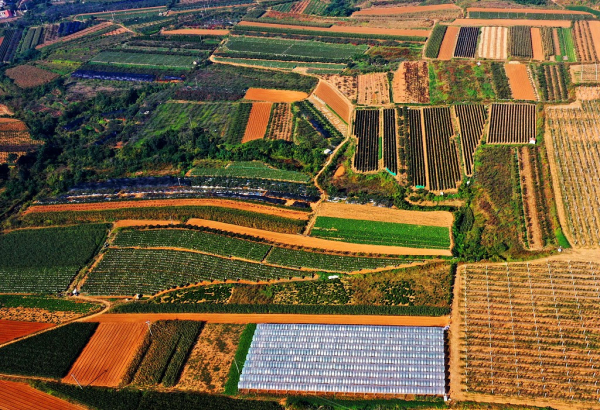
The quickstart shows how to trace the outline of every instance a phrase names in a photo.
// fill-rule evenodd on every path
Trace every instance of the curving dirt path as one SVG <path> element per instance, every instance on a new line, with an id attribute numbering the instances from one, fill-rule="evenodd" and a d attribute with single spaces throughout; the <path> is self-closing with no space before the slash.
<path id="1" fill-rule="evenodd" d="M 279 208 L 271 206 L 231 200 L 222 199 L 164 199 L 162 200 L 149 200 L 127 201 L 72 204 L 36 205 L 29 207 L 23 214 L 35 213 L 69 211 L 96 211 L 132 208 L 162 207 L 185 206 L 210 206 L 248 211 L 283 217 L 292 219 L 305 220 L 309 219 L 309 213 L 290 209 Z"/>
<path id="2" fill-rule="evenodd" d="M 213 221 L 192 218 L 187 223 L 190 225 L 208 227 L 236 233 L 249 235 L 284 244 L 309 248 L 316 248 L 339 252 L 369 253 L 391 255 L 418 255 L 441 256 L 453 256 L 450 250 L 412 248 L 394 246 L 372 245 L 358 244 L 328 240 L 300 235 L 279 233 L 229 224 Z"/>
<path id="3" fill-rule="evenodd" d="M 143 323 L 149 320 L 153 322 L 159 320 L 187 320 L 204 321 L 210 323 L 232 323 L 236 324 L 257 323 L 282 323 L 305 324 L 332 324 L 365 325 L 412 326 L 441 327 L 449 325 L 450 316 L 444 316 L 439 317 L 403 316 L 355 315 L 328 315 L 306 314 L 233 314 L 211 313 L 137 313 L 133 314 L 106 314 L 89 321 L 104 323 Z"/>

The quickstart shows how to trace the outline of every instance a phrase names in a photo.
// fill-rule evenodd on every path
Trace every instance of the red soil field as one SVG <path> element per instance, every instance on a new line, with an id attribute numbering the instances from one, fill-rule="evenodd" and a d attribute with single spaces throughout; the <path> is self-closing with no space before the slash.
<path id="1" fill-rule="evenodd" d="M 580 11 L 574 11 L 563 9 L 539 9 L 517 8 L 489 8 L 474 7 L 470 8 L 467 8 L 467 13 L 472 11 L 477 12 L 498 12 L 505 13 L 509 12 L 514 13 L 529 13 L 552 14 L 577 14 L 592 15 L 591 13 Z"/>
<path id="2" fill-rule="evenodd" d="M 545 20 L 523 19 L 457 19 L 450 23 L 454 26 L 501 26 L 505 27 L 516 26 L 525 26 L 548 27 L 555 27 L 570 28 L 572 22 L 569 20 Z"/>
<path id="3" fill-rule="evenodd" d="M 279 103 L 290 103 L 300 101 L 304 99 L 308 98 L 308 94 L 298 91 L 279 90 L 271 89 L 249 88 L 245 94 L 244 98 L 248 100 L 259 101 L 265 101 Z"/>
<path id="4" fill-rule="evenodd" d="M 322 315 L 300 314 L 231 314 L 209 313 L 145 313 L 141 314 L 104 314 L 96 317 L 92 320 L 101 324 L 116 323 L 143 323 L 148 320 L 153 322 L 159 320 L 187 320 L 204 321 L 210 323 L 234 323 L 238 324 L 253 323 L 282 323 L 305 324 L 333 324 L 366 325 L 413 326 L 445 326 L 449 324 L 449 316 L 433 317 L 404 316 L 354 315 Z"/>
<path id="5" fill-rule="evenodd" d="M 513 99 L 520 100 L 536 100 L 535 91 L 528 76 L 527 67 L 525 64 L 505 64 L 505 68 L 513 96 Z"/>
<path id="6" fill-rule="evenodd" d="M 319 27 L 303 26 L 279 24 L 242 21 L 237 25 L 242 26 L 265 27 L 282 28 L 311 31 L 328 32 L 336 32 L 356 34 L 378 34 L 383 35 L 406 36 L 428 37 L 430 34 L 430 30 L 404 29 L 389 29 L 365 27 L 341 26 L 333 26 L 329 28 Z"/>
<path id="7" fill-rule="evenodd" d="M 30 322 L 18 321 L 4 320 L 0 319 L 0 344 L 43 330 L 55 326 L 51 323 L 44 323 Z"/>
<path id="8" fill-rule="evenodd" d="M 294 219 L 300 219 L 304 220 L 308 219 L 308 214 L 304 212 L 244 202 L 230 200 L 208 199 L 167 199 L 165 200 L 149 200 L 93 203 L 76 204 L 39 205 L 28 208 L 24 214 L 35 212 L 85 211 L 111 210 L 129 208 L 165 207 L 176 206 L 212 206 L 235 209 L 245 210 L 253 212 L 269 214 Z"/>
<path id="9" fill-rule="evenodd" d="M 320 81 L 314 92 L 315 96 L 322 100 L 348 124 L 350 121 L 350 113 L 353 105 L 338 91 L 333 87 L 324 81 Z"/>
<path id="10" fill-rule="evenodd" d="M 272 107 L 272 103 L 268 102 L 256 102 L 258 103 L 253 103 L 245 132 L 242 139 L 242 143 L 248 142 L 253 140 L 262 139 L 265 135 L 269 120 Z"/>
<path id="11" fill-rule="evenodd" d="M 453 26 L 449 26 L 445 34 L 441 45 L 439 54 L 437 59 L 447 61 L 451 60 L 454 54 L 454 49 L 456 45 L 458 34 L 461 28 Z"/>
<path id="12" fill-rule="evenodd" d="M 73 374 L 78 382 L 83 385 L 114 387 L 119 385 L 128 367 L 144 338 L 148 329 L 145 320 L 141 323 L 129 324 L 107 323 L 101 323 L 96 331 L 62 382 L 72 384 L 76 383 L 72 376 Z"/>
<path id="13" fill-rule="evenodd" d="M 160 32 L 163 35 L 222 35 L 224 36 L 229 34 L 229 30 L 223 29 L 178 29 L 176 30 L 168 30 Z"/>
<path id="14" fill-rule="evenodd" d="M 544 61 L 544 55 L 542 43 L 541 31 L 539 27 L 532 27 L 531 32 L 533 51 L 533 59 L 537 61 Z"/>
<path id="15" fill-rule="evenodd" d="M 376 7 L 364 9 L 353 13 L 352 17 L 356 16 L 385 15 L 389 15 L 411 13 L 415 13 L 432 11 L 447 10 L 460 10 L 460 7 L 453 4 L 440 4 L 438 5 L 417 6 L 395 7 Z"/>
<path id="16" fill-rule="evenodd" d="M 0 409 L 5 410 L 82 410 L 83 408 L 45 393 L 41 392 L 26 384 L 4 380 L 0 380 Z"/>
<path id="17" fill-rule="evenodd" d="M 594 43 L 594 48 L 596 52 L 596 55 L 600 57 L 600 21 L 589 21 L 589 26 L 591 34 L 593 45 Z"/>

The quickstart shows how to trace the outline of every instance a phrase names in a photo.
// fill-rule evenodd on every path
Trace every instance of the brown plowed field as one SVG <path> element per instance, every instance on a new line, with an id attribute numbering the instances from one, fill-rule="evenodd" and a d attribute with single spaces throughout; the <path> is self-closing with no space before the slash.
<path id="1" fill-rule="evenodd" d="M 356 76 L 329 75 L 324 75 L 319 77 L 321 78 L 329 83 L 338 89 L 344 96 L 350 100 L 357 100 L 358 87 L 357 78 Z"/>
<path id="2" fill-rule="evenodd" d="M 36 46 L 36 49 L 40 49 L 44 47 L 49 46 L 61 42 L 65 42 L 85 36 L 104 29 L 111 26 L 113 24 L 110 22 L 104 22 L 99 24 L 98 24 L 75 33 L 67 36 L 61 37 L 53 41 L 49 42 Z"/>
<path id="3" fill-rule="evenodd" d="M 430 102 L 429 91 L 429 76 L 428 65 L 426 61 L 411 62 L 405 61 L 400 64 L 398 69 L 394 74 L 392 83 L 394 103 L 415 103 L 426 104 Z"/>
<path id="4" fill-rule="evenodd" d="M 272 107 L 272 103 L 268 102 L 259 102 L 255 103 L 252 103 L 252 107 L 244 135 L 241 142 L 244 143 L 263 138 L 266 132 Z"/>
<path id="5" fill-rule="evenodd" d="M 41 330 L 55 326 L 51 323 L 42 323 L 19 321 L 4 320 L 0 319 L 0 344 L 34 333 Z"/>
<path id="6" fill-rule="evenodd" d="M 314 91 L 315 96 L 322 100 L 324 102 L 348 124 L 350 121 L 350 113 L 352 109 L 352 105 L 342 94 L 329 84 L 321 80 Z"/>
<path id="7" fill-rule="evenodd" d="M 280 24 L 270 23 L 262 23 L 256 22 L 242 21 L 237 25 L 244 26 L 281 28 L 288 29 L 325 32 L 335 32 L 355 34 L 374 34 L 400 36 L 405 36 L 428 37 L 430 33 L 430 30 L 407 29 L 389 29 L 365 27 L 341 26 L 333 26 L 329 28 Z"/>
<path id="8" fill-rule="evenodd" d="M 369 105 L 384 105 L 390 103 L 389 82 L 387 77 L 387 73 L 373 73 L 369 74 L 358 75 L 358 104 Z"/>
<path id="9" fill-rule="evenodd" d="M 524 64 L 509 64 L 505 64 L 505 70 L 507 75 L 513 96 L 514 100 L 536 100 L 536 95 L 527 73 L 527 66 Z"/>
<path id="10" fill-rule="evenodd" d="M 600 58 L 600 21 L 592 21 L 588 22 L 591 35 L 591 40 L 594 46 L 594 50 L 595 50 L 597 56 Z"/>
<path id="11" fill-rule="evenodd" d="M 507 59 L 507 55 L 508 27 L 483 27 L 478 52 L 480 58 L 499 59 L 503 60 Z"/>
<path id="12" fill-rule="evenodd" d="M 447 61 L 451 60 L 454 54 L 454 49 L 456 45 L 458 34 L 460 30 L 460 27 L 453 26 L 449 26 L 447 29 L 443 39 L 438 57 L 439 60 L 443 60 Z"/>
<path id="13" fill-rule="evenodd" d="M 360 16 L 367 16 L 390 15 L 413 13 L 418 13 L 445 10 L 461 10 L 460 7 L 453 4 L 441 4 L 437 5 L 417 6 L 395 7 L 374 7 L 361 10 L 353 13 L 351 17 Z"/>
<path id="14" fill-rule="evenodd" d="M 161 32 L 162 35 L 220 35 L 224 36 L 229 34 L 229 30 L 221 29 L 223 30 L 217 29 L 178 29 L 176 30 L 166 30 Z"/>
<path id="15" fill-rule="evenodd" d="M 143 321 L 139 323 L 101 323 L 96 331 L 62 382 L 72 384 L 76 383 L 71 374 L 83 385 L 114 387 L 119 385 L 130 363 L 148 331 L 148 326 Z M 100 315 L 90 320 L 95 321 L 104 315 Z"/>
<path id="16" fill-rule="evenodd" d="M 279 233 L 213 221 L 191 218 L 187 223 L 191 225 L 201 226 L 254 236 L 271 241 L 279 243 L 310 248 L 314 248 L 338 252 L 371 253 L 375 254 L 396 255 L 427 255 L 452 256 L 450 250 L 430 249 L 410 248 L 393 246 L 371 245 L 348 243 L 317 238 L 300 235 Z"/>
<path id="17" fill-rule="evenodd" d="M 531 34 L 533 50 L 533 59 L 537 61 L 544 61 L 544 52 L 543 48 L 542 41 L 541 31 L 539 27 L 531 27 Z"/>
<path id="18" fill-rule="evenodd" d="M 454 26 L 500 26 L 504 27 L 519 26 L 554 27 L 570 28 L 571 24 L 571 20 L 543 20 L 521 19 L 457 19 L 450 23 Z"/>
<path id="19" fill-rule="evenodd" d="M 572 31 L 578 57 L 578 61 L 585 63 L 586 62 L 594 62 L 597 60 L 596 51 L 591 32 L 590 27 L 587 21 L 578 21 L 574 23 Z"/>
<path id="20" fill-rule="evenodd" d="M 83 211 L 95 211 L 131 208 L 167 207 L 176 206 L 211 206 L 242 210 L 279 216 L 294 219 L 299 219 L 304 220 L 308 219 L 308 214 L 305 212 L 243 202 L 229 200 L 209 199 L 167 199 L 163 200 L 150 200 L 130 201 L 75 204 L 38 205 L 28 208 L 24 213 L 26 214 L 37 212 Z"/>
<path id="21" fill-rule="evenodd" d="M 95 317 L 92 321 L 103 324 L 114 323 L 139 323 L 144 325 L 147 320 L 153 322 L 159 320 L 188 320 L 203 321 L 209 323 L 234 323 L 238 324 L 255 323 L 282 323 L 305 324 L 333 324 L 366 325 L 413 326 L 445 326 L 449 324 L 449 316 L 433 317 L 406 316 L 352 315 L 322 315 L 300 314 L 231 314 L 209 313 L 142 313 L 138 314 L 106 314 Z"/>
<path id="22" fill-rule="evenodd" d="M 365 220 L 395 223 L 413 224 L 444 227 L 451 227 L 453 223 L 453 216 L 451 212 L 445 211 L 433 211 L 429 212 L 421 211 L 413 211 L 384 208 L 368 205 L 360 205 L 339 203 L 327 202 L 323 202 L 318 209 L 318 216 L 335 217 L 339 218 Z"/>
<path id="23" fill-rule="evenodd" d="M 278 103 L 290 103 L 300 101 L 308 98 L 308 94 L 301 92 L 297 91 L 279 90 L 271 89 L 249 88 L 245 94 L 244 98 L 248 100 L 258 101 L 262 101 Z"/>
<path id="24" fill-rule="evenodd" d="M 592 14 L 587 12 L 566 10 L 567 9 L 541 9 L 519 8 L 493 8 L 473 7 L 467 8 L 467 12 L 475 11 L 476 12 L 497 12 L 504 13 L 508 12 L 515 13 L 525 13 L 558 14 L 580 14 L 592 16 Z"/>
<path id="25" fill-rule="evenodd" d="M 27 384 L 8 381 L 4 380 L 0 380 L 0 409 L 5 410 L 81 410 L 85 408 L 73 404 L 37 390 Z"/>

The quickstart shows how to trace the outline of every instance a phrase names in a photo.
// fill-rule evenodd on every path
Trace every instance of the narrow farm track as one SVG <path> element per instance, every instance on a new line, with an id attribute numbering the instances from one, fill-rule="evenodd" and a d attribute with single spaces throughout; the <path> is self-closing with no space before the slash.
<path id="1" fill-rule="evenodd" d="M 211 199 L 166 199 L 162 200 L 150 200 L 107 202 L 76 204 L 36 205 L 29 207 L 24 213 L 24 215 L 37 212 L 84 211 L 96 211 L 135 208 L 160 207 L 185 206 L 213 206 L 267 214 L 293 219 L 304 220 L 308 219 L 308 213 L 294 210 L 281 208 L 238 201 Z"/>
<path id="2" fill-rule="evenodd" d="M 70 370 L 67 376 L 62 379 L 62 383 L 75 384 L 76 380 L 71 376 L 74 376 L 81 385 L 86 385 L 114 387 L 118 386 L 139 346 L 142 342 L 148 330 L 146 323 L 110 323 L 101 321 L 105 314 L 88 320 L 96 322 L 100 321 L 100 325 Z"/>
<path id="3" fill-rule="evenodd" d="M 93 320 L 102 324 L 126 324 L 135 323 L 145 325 L 145 321 L 170 320 L 187 320 L 202 321 L 210 323 L 232 323 L 236 324 L 257 323 L 282 323 L 305 324 L 332 324 L 365 325 L 412 326 L 447 326 L 449 322 L 449 316 L 434 317 L 418 316 L 390 316 L 368 315 L 322 315 L 300 314 L 231 314 L 209 313 L 147 313 L 139 314 L 106 314 Z"/>
<path id="4" fill-rule="evenodd" d="M 80 410 L 84 408 L 55 397 L 37 390 L 27 384 L 4 380 L 0 380 L 0 409 L 5 410 Z"/>

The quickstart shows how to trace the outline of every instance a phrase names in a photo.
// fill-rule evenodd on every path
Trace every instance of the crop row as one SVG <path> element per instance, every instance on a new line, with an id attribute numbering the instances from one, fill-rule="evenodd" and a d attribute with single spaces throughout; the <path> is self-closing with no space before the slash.
<path id="1" fill-rule="evenodd" d="M 376 171 L 379 167 L 378 154 L 380 123 L 380 110 L 357 110 L 354 126 L 354 134 L 358 139 L 358 145 L 354 160 L 354 165 L 357 170 L 363 172 Z"/>
<path id="2" fill-rule="evenodd" d="M 469 11 L 469 18 L 478 19 L 516 19 L 539 20 L 579 20 L 594 19 L 593 15 L 584 14 L 560 13 L 521 12 L 516 12 L 504 11 L 500 12 L 492 11 L 494 12 L 478 11 Z"/>
<path id="3" fill-rule="evenodd" d="M 509 28 L 509 44 L 510 54 L 515 57 L 528 58 L 533 58 L 533 50 L 531 32 L 531 28 L 527 26 L 514 26 Z"/>
<path id="4" fill-rule="evenodd" d="M 4 38 L 0 46 L 0 61 L 7 63 L 11 63 L 15 55 L 22 36 L 23 30 L 19 29 L 12 29 L 4 31 Z"/>
<path id="5" fill-rule="evenodd" d="M 454 57 L 474 58 L 476 52 L 478 39 L 480 30 L 479 27 L 461 27 L 459 33 L 456 45 L 454 52 Z"/>
<path id="6" fill-rule="evenodd" d="M 461 179 L 461 174 L 458 155 L 458 150 L 455 142 L 452 138 L 454 134 L 451 117 L 450 107 L 442 107 L 438 108 L 424 108 L 423 111 L 427 157 L 430 189 L 437 191 L 451 189 L 455 189 L 458 183 Z"/>
<path id="7" fill-rule="evenodd" d="M 296 182 L 308 182 L 309 177 L 301 172 L 276 169 L 256 161 L 238 161 L 230 164 L 229 166 L 221 168 L 197 168 L 192 171 L 192 176 L 222 176 L 244 178 L 256 178 L 274 180 Z"/>
<path id="8" fill-rule="evenodd" d="M 564 101 L 568 100 L 568 83 L 569 75 L 564 64 L 555 65 L 539 65 L 537 76 L 542 99 L 546 101 Z"/>
<path id="9" fill-rule="evenodd" d="M 536 106 L 531 104 L 493 104 L 491 109 L 489 133 L 486 141 L 491 144 L 518 144 L 527 143 L 536 136 Z"/>
<path id="10" fill-rule="evenodd" d="M 408 117 L 407 121 L 408 123 L 407 161 L 409 178 L 414 186 L 423 188 L 427 185 L 426 178 L 425 156 L 424 149 L 422 125 L 422 111 L 418 109 L 411 109 L 407 111 Z"/>
<path id="11" fill-rule="evenodd" d="M 553 29 L 550 27 L 541 27 L 540 30 L 542 41 L 542 47 L 544 55 L 544 60 L 549 60 L 555 55 L 556 55 L 553 36 Z"/>
<path id="12" fill-rule="evenodd" d="M 596 62 L 598 58 L 591 32 L 589 22 L 585 21 L 575 21 L 573 28 L 573 34 L 577 52 L 580 62 Z"/>
<path id="13" fill-rule="evenodd" d="M 383 166 L 389 170 L 394 175 L 398 173 L 398 165 L 397 138 L 396 113 L 396 109 L 383 109 Z"/>
<path id="14" fill-rule="evenodd" d="M 510 87 L 509 81 L 503 64 L 496 62 L 491 63 L 492 78 L 496 95 L 499 100 L 507 100 L 512 98 L 512 91 Z"/>
<path id="15" fill-rule="evenodd" d="M 432 31 L 426 47 L 425 54 L 426 58 L 437 58 L 440 50 L 441 45 L 447 29 L 447 26 L 438 24 L 434 27 Z"/>
<path id="16" fill-rule="evenodd" d="M 474 154 L 481 141 L 487 117 L 487 111 L 484 105 L 456 105 L 455 110 L 458 120 L 460 128 L 460 134 L 463 157 L 466 175 L 470 176 L 473 174 Z"/>
<path id="17" fill-rule="evenodd" d="M 20 45 L 19 52 L 23 52 L 36 47 L 39 43 L 44 29 L 43 27 L 32 27 L 28 29 L 28 30 Z"/>

